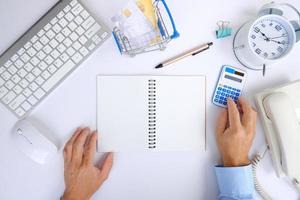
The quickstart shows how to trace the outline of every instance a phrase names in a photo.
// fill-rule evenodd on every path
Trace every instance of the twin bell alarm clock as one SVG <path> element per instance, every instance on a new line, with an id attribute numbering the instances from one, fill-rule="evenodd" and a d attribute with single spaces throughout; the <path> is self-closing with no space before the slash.
<path id="1" fill-rule="evenodd" d="M 261 70 L 265 73 L 266 66 L 272 64 L 288 55 L 300 39 L 300 13 L 296 8 L 289 4 L 285 4 L 269 3 L 262 7 L 256 18 L 246 23 L 239 29 L 234 38 L 233 47 L 234 53 L 239 62 L 246 67 L 255 70 Z M 289 19 L 291 14 L 297 15 L 298 21 Z"/>

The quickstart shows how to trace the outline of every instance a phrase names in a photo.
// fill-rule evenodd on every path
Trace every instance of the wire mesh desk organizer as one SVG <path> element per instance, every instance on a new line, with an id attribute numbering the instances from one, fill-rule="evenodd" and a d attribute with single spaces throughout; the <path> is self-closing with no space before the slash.
<path id="1" fill-rule="evenodd" d="M 132 27 L 127 27 L 125 28 L 117 25 L 113 30 L 113 35 L 117 44 L 119 50 L 121 54 L 129 55 L 129 56 L 133 57 L 138 54 L 159 50 L 162 51 L 166 49 L 167 45 L 170 41 L 179 37 L 179 34 L 176 28 L 174 20 L 170 11 L 165 1 L 166 0 L 156 0 L 152 3 L 150 3 L 153 8 L 153 14 L 156 21 L 152 20 L 152 24 L 156 27 L 155 30 L 155 37 L 153 32 L 146 32 L 139 37 L 139 43 L 132 38 L 130 38 L 126 32 L 126 28 L 129 29 Z M 170 23 L 167 25 L 165 20 L 168 16 Z M 165 15 L 161 14 L 163 10 L 167 14 Z M 170 36 L 170 30 L 171 28 L 173 32 Z M 141 40 L 145 40 L 142 43 Z M 137 24 L 135 22 L 134 26 Z M 125 13 L 126 16 L 126 10 Z"/>

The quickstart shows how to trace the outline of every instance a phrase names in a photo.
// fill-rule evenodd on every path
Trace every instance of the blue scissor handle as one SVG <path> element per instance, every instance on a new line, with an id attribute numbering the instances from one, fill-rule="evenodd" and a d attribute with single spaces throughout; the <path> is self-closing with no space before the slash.
<path id="1" fill-rule="evenodd" d="M 173 30 L 173 34 L 171 35 L 171 39 L 175 39 L 179 37 L 180 35 L 176 28 L 176 26 L 173 18 L 168 6 L 165 1 L 166 0 L 156 0 L 157 2 L 160 1 L 162 2 L 166 10 L 171 21 L 172 26 Z"/>

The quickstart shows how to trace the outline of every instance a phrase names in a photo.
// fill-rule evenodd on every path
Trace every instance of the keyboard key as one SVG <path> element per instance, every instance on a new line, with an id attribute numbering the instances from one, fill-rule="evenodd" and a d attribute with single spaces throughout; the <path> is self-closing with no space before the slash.
<path id="1" fill-rule="evenodd" d="M 19 82 L 19 85 L 25 89 L 28 85 L 29 84 L 27 80 L 23 79 Z"/>
<path id="2" fill-rule="evenodd" d="M 33 68 L 33 67 L 30 63 L 26 63 L 28 64 L 25 64 L 24 68 L 28 71 L 26 72 L 30 72 Z"/>
<path id="3" fill-rule="evenodd" d="M 31 62 L 33 66 L 37 66 L 40 61 L 39 60 L 37 57 L 33 57 L 30 61 Z"/>
<path id="4" fill-rule="evenodd" d="M 70 2 L 70 5 L 73 7 L 77 4 L 77 0 L 74 0 Z"/>
<path id="5" fill-rule="evenodd" d="M 11 92 L 8 92 L 4 98 L 2 99 L 4 104 L 8 104 L 17 96 L 13 91 L 9 91 Z"/>
<path id="6" fill-rule="evenodd" d="M 20 106 L 26 111 L 28 111 L 32 106 L 26 101 Z"/>
<path id="7" fill-rule="evenodd" d="M 58 68 L 60 68 L 63 64 L 63 63 L 60 59 L 56 59 L 58 60 L 54 61 L 54 65 Z"/>
<path id="8" fill-rule="evenodd" d="M 49 54 L 52 50 L 52 48 L 48 45 L 46 45 L 43 49 L 43 51 L 47 54 Z"/>
<path id="9" fill-rule="evenodd" d="M 24 95 L 20 94 L 22 95 L 20 95 L 12 101 L 9 105 L 9 107 L 13 110 L 14 110 L 22 104 L 25 100 L 26 99 Z"/>
<path id="10" fill-rule="evenodd" d="M 24 63 L 20 60 L 19 59 L 13 64 L 18 68 L 19 68 L 23 67 Z"/>
<path id="11" fill-rule="evenodd" d="M 2 74 L 5 70 L 6 72 L 6 68 L 2 67 L 0 67 L 0 74 Z"/>
<path id="12" fill-rule="evenodd" d="M 20 57 L 25 51 L 25 50 L 26 49 L 22 48 L 17 52 Z"/>
<path id="13" fill-rule="evenodd" d="M 79 41 L 80 41 L 83 46 L 88 40 L 85 36 L 81 36 L 79 39 Z"/>
<path id="14" fill-rule="evenodd" d="M 40 76 L 36 78 L 35 81 L 38 85 L 41 85 L 46 81 Z"/>
<path id="15" fill-rule="evenodd" d="M 69 56 L 65 53 L 63 53 L 60 57 L 60 59 L 64 62 L 66 62 L 69 58 Z"/>
<path id="16" fill-rule="evenodd" d="M 83 9 L 83 7 L 79 4 L 78 4 L 74 7 L 73 7 L 71 11 L 75 16 L 79 14 Z"/>
<path id="17" fill-rule="evenodd" d="M 70 56 L 74 55 L 75 51 L 74 48 L 70 47 L 71 48 L 68 48 L 67 52 L 69 56 Z"/>
<path id="18" fill-rule="evenodd" d="M 41 30 L 36 34 L 40 37 L 42 37 L 45 33 L 46 32 L 42 29 L 43 30 Z"/>
<path id="19" fill-rule="evenodd" d="M 66 14 L 68 12 L 72 9 L 71 8 L 68 4 L 63 10 Z"/>
<path id="20" fill-rule="evenodd" d="M 76 31 L 77 34 L 80 35 L 84 34 L 84 30 L 81 26 L 77 28 Z"/>
<path id="21" fill-rule="evenodd" d="M 8 89 L 3 86 L 0 88 L 0 100 L 3 96 L 4 98 L 4 95 L 6 95 L 8 91 Z"/>
<path id="22" fill-rule="evenodd" d="M 39 68 L 43 71 L 49 66 L 43 61 L 41 61 L 38 65 Z"/>
<path id="23" fill-rule="evenodd" d="M 2 86 L 5 82 L 1 77 L 0 80 L 0 86 Z"/>
<path id="24" fill-rule="evenodd" d="M 77 16 L 74 21 L 79 25 L 81 25 L 84 20 L 84 19 L 81 18 L 83 17 Z"/>
<path id="25" fill-rule="evenodd" d="M 44 71 L 42 74 L 42 77 L 45 79 L 47 79 L 51 76 L 49 72 L 48 71 Z"/>
<path id="26" fill-rule="evenodd" d="M 74 32 L 72 33 L 71 33 L 69 37 L 74 41 L 75 41 L 80 37 Z"/>
<path id="27" fill-rule="evenodd" d="M 92 36 L 93 36 L 100 30 L 100 26 L 96 23 L 86 32 L 85 31 L 85 36 L 88 38 L 92 38 Z"/>
<path id="28" fill-rule="evenodd" d="M 51 28 L 51 26 L 48 22 L 48 24 L 44 26 L 44 30 L 47 31 Z"/>
<path id="29" fill-rule="evenodd" d="M 29 88 L 33 91 L 37 90 L 38 86 L 35 82 L 32 82 L 29 86 Z"/>
<path id="30" fill-rule="evenodd" d="M 7 68 L 12 65 L 12 62 L 9 60 L 3 65 Z M 1 72 L 0 71 L 0 73 L 1 73 Z"/>
<path id="31" fill-rule="evenodd" d="M 60 33 L 55 36 L 57 37 L 55 37 L 58 42 L 60 43 L 66 38 Z"/>
<path id="32" fill-rule="evenodd" d="M 26 88 L 23 92 L 23 94 L 27 97 L 29 97 L 32 93 L 32 91 L 28 88 Z"/>
<path id="33" fill-rule="evenodd" d="M 21 77 L 24 78 L 27 74 L 26 69 L 25 71 L 23 68 L 21 69 L 16 73 Z"/>
<path id="34" fill-rule="evenodd" d="M 45 58 L 45 62 L 49 65 L 55 60 L 50 56 L 48 56 Z"/>
<path id="35" fill-rule="evenodd" d="M 60 53 L 63 53 L 66 49 L 66 47 L 62 44 L 60 44 L 60 46 L 59 44 L 57 48 Z"/>
<path id="36" fill-rule="evenodd" d="M 44 45 L 46 45 L 49 41 L 49 40 L 46 36 L 42 36 L 44 37 L 40 38 L 40 42 Z"/>
<path id="37" fill-rule="evenodd" d="M 32 72 L 36 77 L 40 75 L 41 74 L 41 70 L 38 68 L 34 68 L 32 71 Z"/>
<path id="38" fill-rule="evenodd" d="M 50 43 L 49 43 L 52 48 L 53 48 L 57 47 L 58 43 L 55 39 L 52 39 Z"/>
<path id="39" fill-rule="evenodd" d="M 17 110 L 16 108 L 16 111 L 15 111 L 18 116 L 21 117 L 25 114 L 25 112 L 20 106 Z"/>
<path id="40" fill-rule="evenodd" d="M 17 84 L 21 79 L 16 73 L 11 79 L 13 82 Z"/>
<path id="41" fill-rule="evenodd" d="M 39 39 L 36 35 L 32 37 L 31 42 L 34 43 Z"/>
<path id="42" fill-rule="evenodd" d="M 1 74 L 1 76 L 6 82 L 9 78 L 10 80 L 11 75 L 12 76 L 8 71 L 5 71 L 5 72 Z"/>
<path id="43" fill-rule="evenodd" d="M 62 32 L 63 33 L 65 37 L 69 36 L 71 33 L 70 29 L 67 27 L 65 27 Z"/>
<path id="44" fill-rule="evenodd" d="M 77 40 L 73 45 L 73 47 L 75 50 L 79 50 L 82 46 Z"/>
<path id="45" fill-rule="evenodd" d="M 16 54 L 14 54 L 11 58 L 12 61 L 14 62 L 20 57 Z"/>
<path id="46" fill-rule="evenodd" d="M 28 50 L 32 45 L 31 42 L 27 42 L 24 46 L 24 48 Z"/>
<path id="47" fill-rule="evenodd" d="M 49 39 L 53 39 L 51 38 L 55 37 L 56 34 L 51 30 L 49 30 L 46 34 Z"/>
<path id="48" fill-rule="evenodd" d="M 27 52 L 29 56 L 33 57 L 37 52 L 34 48 L 31 47 Z"/>
<path id="49" fill-rule="evenodd" d="M 88 28 L 92 26 L 95 21 L 91 16 L 86 20 L 86 21 L 82 23 L 82 27 L 87 30 Z"/>
<path id="50" fill-rule="evenodd" d="M 12 66 L 8 68 L 8 70 L 11 74 L 15 74 L 18 70 L 13 64 Z"/>
<path id="51" fill-rule="evenodd" d="M 59 57 L 60 55 L 60 54 L 55 48 L 55 50 L 51 52 L 51 56 L 55 59 Z"/>
<path id="52" fill-rule="evenodd" d="M 83 12 L 82 11 L 80 15 L 84 18 L 82 19 L 85 19 L 90 16 L 88 12 L 85 10 Z"/>
<path id="53" fill-rule="evenodd" d="M 30 56 L 29 58 L 28 54 L 24 53 L 21 57 L 21 60 L 25 63 L 29 61 L 30 60 Z"/>
<path id="54" fill-rule="evenodd" d="M 16 94 L 20 94 L 23 90 L 23 87 L 22 89 L 20 85 L 16 85 L 13 89 L 13 90 Z"/>
<path id="55" fill-rule="evenodd" d="M 74 15 L 71 13 L 67 13 L 65 16 L 66 19 L 70 22 L 74 19 Z"/>
<path id="56" fill-rule="evenodd" d="M 30 73 L 25 77 L 28 82 L 30 82 L 34 81 L 35 77 L 32 73 Z"/>
<path id="57" fill-rule="evenodd" d="M 68 38 L 66 38 L 63 42 L 66 47 L 68 47 L 72 45 L 72 41 Z"/>
<path id="58" fill-rule="evenodd" d="M 57 16 L 59 18 L 57 19 L 61 19 L 64 15 L 64 12 L 62 11 L 60 11 Z"/>
<path id="59" fill-rule="evenodd" d="M 55 17 L 49 22 L 53 25 L 54 25 L 58 22 L 58 18 L 56 17 Z"/>
<path id="60" fill-rule="evenodd" d="M 69 72 L 75 67 L 75 64 L 70 60 L 67 62 L 54 74 L 53 75 L 50 79 L 48 79 L 42 87 L 46 92 L 50 90 L 54 86 Z"/>
<path id="61" fill-rule="evenodd" d="M 28 100 L 29 103 L 34 106 L 37 102 L 38 101 L 33 95 L 29 97 Z"/>
<path id="62" fill-rule="evenodd" d="M 72 22 L 70 24 L 69 22 L 68 28 L 73 32 L 78 26 L 76 23 Z"/>
<path id="63" fill-rule="evenodd" d="M 64 27 L 68 25 L 68 23 L 64 18 L 60 20 L 59 23 L 62 27 Z"/>
<path id="64" fill-rule="evenodd" d="M 56 24 L 53 26 L 53 30 L 57 33 L 59 33 L 62 29 L 60 25 L 58 24 Z"/>
<path id="65" fill-rule="evenodd" d="M 90 52 L 84 47 L 83 47 L 78 51 L 84 56 L 85 56 Z"/>
<path id="66" fill-rule="evenodd" d="M 36 50 L 38 51 L 42 49 L 43 47 L 43 45 L 38 41 L 33 45 Z"/>
<path id="67" fill-rule="evenodd" d="M 78 63 L 84 58 L 80 55 L 82 54 L 79 54 L 77 51 L 77 53 L 75 53 L 73 57 L 72 56 L 72 60 L 76 63 Z"/>
<path id="68" fill-rule="evenodd" d="M 108 33 L 107 32 L 103 32 L 101 36 L 102 39 L 105 39 L 108 35 Z"/>
<path id="69" fill-rule="evenodd" d="M 94 49 L 96 46 L 93 44 L 91 44 L 88 48 L 90 51 Z"/>
<path id="70" fill-rule="evenodd" d="M 52 74 L 58 69 L 53 65 L 51 65 L 48 67 L 48 71 Z"/>
<path id="71" fill-rule="evenodd" d="M 34 95 L 37 99 L 41 99 L 46 93 L 40 88 L 34 93 Z"/>

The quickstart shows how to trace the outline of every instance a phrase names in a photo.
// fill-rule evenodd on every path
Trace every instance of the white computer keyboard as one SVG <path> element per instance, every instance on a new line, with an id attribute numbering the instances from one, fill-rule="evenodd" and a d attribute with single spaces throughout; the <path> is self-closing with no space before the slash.
<path id="1" fill-rule="evenodd" d="M 87 57 L 110 35 L 107 28 L 103 24 L 96 21 L 81 3 L 76 0 L 63 0 L 55 6 L 35 25 L 11 47 L 1 56 L 0 69 L 0 101 L 10 110 L 20 118 L 25 116 L 73 70 Z"/>

